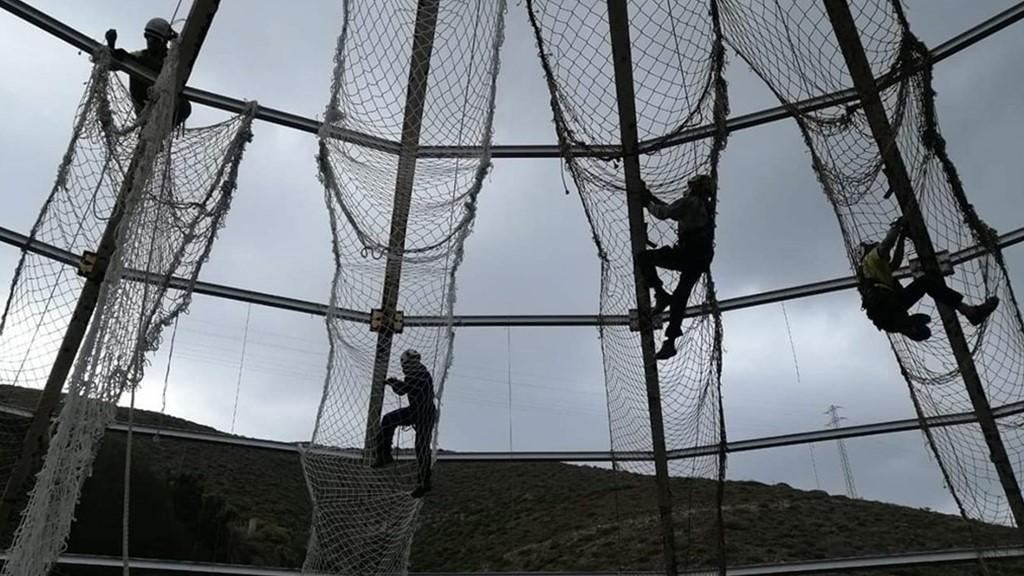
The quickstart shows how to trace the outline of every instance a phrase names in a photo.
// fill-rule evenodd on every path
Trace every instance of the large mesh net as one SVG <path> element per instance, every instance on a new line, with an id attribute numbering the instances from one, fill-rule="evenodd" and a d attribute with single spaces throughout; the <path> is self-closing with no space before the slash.
<path id="1" fill-rule="evenodd" d="M 100 441 L 123 392 L 133 390 L 142 379 L 147 354 L 158 346 L 162 329 L 188 306 L 191 289 L 227 212 L 235 187 L 239 163 L 250 134 L 253 104 L 243 114 L 211 127 L 171 131 L 177 47 L 174 43 L 152 91 L 149 106 L 135 119 L 127 89 L 110 75 L 110 50 L 100 47 L 94 57 L 95 65 L 75 122 L 71 143 L 59 168 L 57 180 L 31 233 L 33 238 L 76 253 L 97 249 L 106 228 L 111 228 L 114 249 L 99 290 L 95 310 L 68 381 L 66 393 L 44 461 L 31 492 L 2 574 L 45 575 L 63 548 L 83 482 L 88 475 Z M 23 251 L 3 319 L 0 347 L 3 351 L 2 376 L 5 382 L 40 388 L 48 374 L 84 283 L 72 268 Z"/>
<path id="2" fill-rule="evenodd" d="M 313 504 L 311 539 L 304 571 L 341 574 L 404 573 L 421 500 L 409 497 L 421 478 L 414 455 L 405 450 L 419 433 L 432 461 L 437 426 L 423 426 L 395 437 L 397 465 L 369 467 L 378 446 L 377 430 L 382 414 L 403 406 L 404 400 L 383 387 L 384 376 L 403 378 L 399 358 L 404 350 L 418 350 L 440 400 L 452 357 L 454 280 L 475 215 L 476 199 L 489 166 L 496 76 L 505 15 L 505 2 L 428 1 L 346 2 L 318 160 L 332 227 L 335 271 L 327 324 L 330 346 L 328 372 L 311 445 L 302 456 Z M 389 309 L 388 302 L 403 314 L 449 318 L 436 326 L 406 327 L 398 333 L 370 330 L 366 324 L 343 319 L 338 310 L 372 311 Z M 481 152 L 464 158 L 417 158 L 419 145 L 475 146 Z M 337 137 L 345 128 L 401 144 L 398 155 Z"/>
<path id="3" fill-rule="evenodd" d="M 587 154 L 572 154 L 570 149 L 583 150 L 620 141 L 621 135 L 607 6 L 602 2 L 584 3 L 528 0 L 527 4 L 549 89 L 558 137 L 590 223 L 601 262 L 600 314 L 627 314 L 637 306 L 624 173 L 619 163 Z M 684 194 L 689 179 L 700 173 L 717 178 L 718 161 L 726 140 L 727 91 L 723 77 L 724 53 L 715 4 L 650 1 L 629 3 L 629 25 L 642 179 L 656 196 L 670 202 Z M 676 357 L 658 363 L 666 446 L 670 450 L 724 443 L 720 382 L 722 328 L 711 274 L 705 274 L 689 298 L 702 312 L 684 321 Z M 601 331 L 612 453 L 653 450 L 644 367 L 639 335 L 626 327 L 604 327 Z M 684 543 L 722 533 L 719 521 L 721 491 L 714 502 L 680 497 Z M 724 480 L 724 451 L 716 455 L 670 462 L 672 474 Z M 717 127 L 711 138 L 655 151 L 650 144 L 665 136 L 709 123 Z M 724 566 L 722 542 L 708 547 L 687 544 L 681 552 L 683 566 L 716 563 Z M 648 240 L 657 246 L 670 246 L 677 242 L 676 222 L 647 219 Z M 615 461 L 615 468 L 651 473 L 652 463 Z M 658 270 L 667 288 L 678 282 L 678 273 Z M 712 550 L 707 558 L 690 557 L 698 549 Z"/>
<path id="4" fill-rule="evenodd" d="M 963 294 L 967 303 L 976 304 L 995 294 L 1003 301 L 986 323 L 977 327 L 961 322 L 973 360 L 992 408 L 1021 400 L 1024 392 L 1024 329 L 1003 258 L 992 232 L 971 206 L 938 130 L 927 50 L 911 33 L 899 2 L 852 1 L 849 8 L 874 75 L 879 81 L 879 94 L 893 130 L 892 140 L 905 161 L 924 222 L 937 251 L 957 251 L 980 243 L 989 249 L 984 256 L 958 265 L 946 284 Z M 748 2 L 720 0 L 723 26 L 729 43 L 786 105 L 821 94 L 846 89 L 853 83 L 824 4 L 777 0 Z M 900 212 L 897 196 L 886 196 L 890 186 L 883 170 L 883 160 L 862 107 L 857 105 L 805 113 L 793 111 L 812 154 L 813 166 L 829 201 L 833 204 L 852 264 L 861 241 L 879 241 Z M 1008 523 L 1014 521 L 980 426 L 974 425 L 928 430 L 926 436 L 964 516 L 989 522 Z M 947 335 L 939 322 L 929 340 L 917 343 L 899 335 L 889 336 L 920 417 L 974 410 Z M 1017 478 L 1023 473 L 1024 437 L 1018 427 L 998 424 L 998 430 Z M 925 313 L 938 320 L 936 306 L 926 297 L 910 312 Z M 908 257 L 917 258 L 912 245 L 908 243 Z"/>

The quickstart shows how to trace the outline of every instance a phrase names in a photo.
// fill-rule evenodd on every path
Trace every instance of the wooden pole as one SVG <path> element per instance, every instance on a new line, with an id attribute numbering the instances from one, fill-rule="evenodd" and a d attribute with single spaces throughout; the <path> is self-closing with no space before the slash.
<path id="1" fill-rule="evenodd" d="M 623 162 L 627 196 L 628 219 L 630 227 L 639 328 L 646 386 L 656 475 L 657 497 L 662 532 L 664 559 L 667 576 L 674 576 L 678 573 L 675 550 L 675 540 L 659 380 L 656 360 L 649 288 L 638 264 L 637 254 L 648 247 L 642 195 L 643 187 L 640 170 L 631 56 L 628 11 L 626 0 L 608 0 L 608 14 L 623 153 Z"/>
<path id="2" fill-rule="evenodd" d="M 944 283 L 931 239 L 914 192 L 912 183 L 878 92 L 873 75 L 852 16 L 846 0 L 825 0 L 825 5 L 836 37 L 864 109 L 865 115 L 882 156 L 885 174 L 902 210 L 910 238 L 921 261 L 923 272 L 939 282 Z M 1024 527 L 1024 500 L 999 432 L 974 361 L 955 310 L 940 303 L 935 303 L 990 453 L 990 458 L 997 472 L 1017 526 Z"/>
<path id="3" fill-rule="evenodd" d="M 401 140 L 388 252 L 382 295 L 382 321 L 379 328 L 367 418 L 365 443 L 367 459 L 372 459 L 379 431 L 384 394 L 384 386 L 392 350 L 393 326 L 398 301 L 407 227 L 419 145 L 420 135 L 437 19 L 439 0 L 419 0 L 414 31 Z"/>
<path id="4" fill-rule="evenodd" d="M 8 480 L 0 506 L 0 534 L 7 535 L 11 515 L 21 496 L 30 475 L 45 452 L 48 442 L 50 421 L 59 401 L 61 391 L 73 366 L 89 324 L 93 316 L 110 261 L 116 247 L 118 229 L 124 215 L 124 203 L 131 190 L 131 174 L 145 150 L 146 143 L 140 140 L 133 154 L 131 164 L 101 238 L 92 271 L 88 274 L 44 388 L 39 398 L 17 462 Z M 185 86 L 219 4 L 219 0 L 195 0 L 178 43 L 177 95 Z"/>

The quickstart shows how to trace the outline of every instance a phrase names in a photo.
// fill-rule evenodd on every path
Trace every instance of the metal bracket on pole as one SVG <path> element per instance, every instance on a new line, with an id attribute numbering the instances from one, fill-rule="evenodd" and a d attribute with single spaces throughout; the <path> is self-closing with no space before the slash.
<path id="1" fill-rule="evenodd" d="M 91 277 L 97 269 L 97 253 L 90 251 L 84 251 L 80 260 L 78 271 L 78 275 L 86 277 Z"/>
<path id="2" fill-rule="evenodd" d="M 912 240 L 920 261 L 922 272 L 939 279 L 943 284 L 941 268 L 917 199 L 909 173 L 893 134 L 893 130 L 883 105 L 851 12 L 846 0 L 825 0 L 824 4 L 838 43 L 863 106 L 865 116 L 881 154 L 890 188 L 896 195 L 907 225 L 908 237 Z M 990 457 L 1006 497 L 1017 527 L 1024 530 L 1024 498 L 1014 470 L 1010 462 L 970 349 L 955 310 L 940 303 L 936 303 L 948 339 L 988 448 Z"/>
<path id="3" fill-rule="evenodd" d="M 370 315 L 370 320 L 369 324 L 371 332 L 383 332 L 387 331 L 396 334 L 402 333 L 404 329 L 404 314 L 400 311 L 394 311 L 391 315 L 386 315 L 384 311 L 380 309 L 372 309 Z"/>
<path id="4" fill-rule="evenodd" d="M 629 328 L 631 332 L 641 332 L 641 326 L 639 310 L 635 308 L 629 310 L 627 320 Z M 664 324 L 664 319 L 662 314 L 657 315 L 650 315 L 652 316 L 649 321 L 650 330 L 660 330 Z"/>
<path id="5" fill-rule="evenodd" d="M 950 276 L 954 274 L 954 270 L 949 251 L 937 251 L 935 254 L 938 267 L 942 276 Z M 920 278 L 925 275 L 924 266 L 919 258 L 909 260 L 909 268 L 914 278 Z"/>

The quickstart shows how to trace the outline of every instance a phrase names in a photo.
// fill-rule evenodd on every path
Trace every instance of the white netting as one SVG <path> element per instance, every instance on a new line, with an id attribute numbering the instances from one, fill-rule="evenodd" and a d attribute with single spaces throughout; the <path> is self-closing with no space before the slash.
<path id="1" fill-rule="evenodd" d="M 505 3 L 444 0 L 344 2 L 344 21 L 337 48 L 331 94 L 320 142 L 319 167 L 330 215 L 336 268 L 327 323 L 331 350 L 323 396 L 310 448 L 302 456 L 313 504 L 311 539 L 304 572 L 344 574 L 388 574 L 405 572 L 420 501 L 409 497 L 419 478 L 415 461 L 399 458 L 397 465 L 371 469 L 363 457 L 372 387 L 380 391 L 384 374 L 402 378 L 398 357 L 403 350 L 418 349 L 440 399 L 452 356 L 454 279 L 475 214 L 477 196 L 489 167 L 498 54 L 503 37 Z M 370 313 L 390 297 L 397 298 L 397 309 L 407 315 L 440 316 L 443 322 L 434 327 L 407 327 L 392 338 L 371 331 L 366 324 L 340 319 L 340 308 Z M 462 158 L 418 158 L 414 125 L 404 127 L 408 102 L 423 102 L 419 143 L 479 147 L 480 153 Z M 339 129 L 349 129 L 404 144 L 397 155 L 338 138 Z M 391 236 L 396 189 L 411 186 L 411 199 L 398 207 L 408 209 L 408 225 Z M 401 264 L 397 293 L 385 290 L 385 268 Z M 400 406 L 400 400 L 388 390 L 384 396 L 383 413 Z M 431 43 L 429 17 L 416 27 L 417 15 L 427 15 L 437 7 Z M 398 448 L 412 444 L 413 432 L 395 437 Z M 422 64 L 429 64 L 424 94 L 422 87 Z M 374 367 L 379 354 L 382 362 L 375 382 Z M 391 250 L 389 246 L 404 235 L 404 243 Z M 436 425 L 430 437 L 432 460 Z M 431 48 L 414 52 L 414 45 Z M 376 448 L 376 435 L 368 443 Z"/>
<path id="2" fill-rule="evenodd" d="M 642 179 L 657 196 L 669 202 L 682 196 L 688 179 L 702 173 L 717 177 L 718 161 L 726 140 L 727 91 L 723 77 L 724 53 L 714 2 L 685 3 L 657 0 L 628 3 L 637 128 L 641 143 L 699 126 L 714 124 L 713 137 L 653 152 L 641 150 L 640 163 Z M 527 1 L 548 84 L 560 145 L 584 149 L 620 141 L 621 133 L 606 2 Z M 724 443 L 720 383 L 722 329 L 710 274 L 705 274 L 695 287 L 689 302 L 703 307 L 703 314 L 683 321 L 677 357 L 658 363 L 666 443 L 669 450 Z M 624 315 L 636 307 L 633 260 L 622 164 L 595 157 L 569 154 L 567 162 L 583 202 L 602 263 L 601 315 Z M 646 383 L 639 334 L 621 326 L 601 328 L 612 452 L 652 451 Z M 681 546 L 682 566 L 724 564 L 718 521 L 720 502 L 698 502 L 689 497 L 677 523 L 686 532 L 685 543 L 709 537 L 709 558 L 690 558 L 695 545 Z M 724 453 L 714 456 L 672 461 L 670 471 L 678 475 L 724 479 Z M 658 246 L 672 246 L 678 239 L 675 221 L 660 221 L 646 215 L 648 239 Z M 652 463 L 615 461 L 616 468 L 651 473 Z M 669 292 L 677 284 L 679 273 L 658 270 Z"/>
<path id="3" fill-rule="evenodd" d="M 995 235 L 973 210 L 945 148 L 935 114 L 930 65 L 921 67 L 927 60 L 927 49 L 912 35 L 899 2 L 860 1 L 850 1 L 850 9 L 875 78 L 914 72 L 901 81 L 882 86 L 880 97 L 911 179 L 915 195 L 935 249 L 953 252 L 981 243 L 990 249 L 984 257 L 957 265 L 947 284 L 964 295 L 967 302 L 975 305 L 993 294 L 1003 301 L 987 323 L 977 328 L 960 321 L 992 408 L 1024 400 L 1024 328 L 1000 250 L 994 241 Z M 823 3 L 771 0 L 748 1 L 720 0 L 726 39 L 786 105 L 853 85 Z M 835 209 L 852 264 L 860 241 L 882 239 L 889 225 L 901 212 L 896 196 L 884 197 L 890 186 L 883 172 L 883 161 L 861 105 L 851 105 L 796 115 L 812 156 L 814 168 L 825 193 Z M 965 516 L 990 522 L 1011 523 L 1012 516 L 979 425 L 930 429 L 927 439 Z M 898 335 L 889 335 L 920 417 L 974 411 L 934 303 L 927 296 L 911 312 L 923 312 L 933 317 L 931 340 L 917 343 Z M 1024 436 L 1018 427 L 999 424 L 999 432 L 1018 482 L 1024 472 Z M 917 257 L 909 241 L 907 258 Z"/>
<path id="4" fill-rule="evenodd" d="M 136 122 L 127 90 L 110 76 L 110 51 L 102 47 L 95 55 L 95 65 L 57 181 L 32 231 L 32 237 L 71 251 L 95 250 L 121 193 L 123 216 L 116 228 L 114 248 L 94 313 L 67 385 L 67 391 L 42 468 L 35 481 L 2 574 L 45 575 L 64 547 L 81 488 L 120 395 L 141 382 L 147 354 L 158 346 L 162 329 L 189 305 L 191 286 L 208 256 L 235 189 L 238 166 L 250 136 L 253 104 L 241 115 L 217 125 L 172 134 L 172 108 L 178 46 L 173 43 L 153 91 L 150 104 Z M 38 388 L 45 380 L 83 283 L 72 268 L 23 252 L 12 287 L 0 334 L 3 381 Z M 172 277 L 185 278 L 184 288 L 169 289 Z"/>

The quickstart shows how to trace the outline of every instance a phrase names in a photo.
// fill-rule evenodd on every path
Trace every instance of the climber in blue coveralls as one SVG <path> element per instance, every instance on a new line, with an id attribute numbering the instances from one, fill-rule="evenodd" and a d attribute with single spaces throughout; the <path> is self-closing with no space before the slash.
<path id="1" fill-rule="evenodd" d="M 678 240 L 674 245 L 641 251 L 637 256 L 639 266 L 649 288 L 654 290 L 655 300 L 652 312 L 656 316 L 670 307 L 670 318 L 665 334 L 666 339 L 656 356 L 659 361 L 676 356 L 675 340 L 682 335 L 681 324 L 691 292 L 703 274 L 709 272 L 714 253 L 715 207 L 714 203 L 717 185 L 714 179 L 708 175 L 699 175 L 689 180 L 687 194 L 672 203 L 666 203 L 659 199 L 644 186 L 643 201 L 647 210 L 653 217 L 663 220 L 675 220 L 678 224 Z M 671 295 L 665 288 L 657 272 L 657 267 L 681 272 L 678 283 Z"/>
<path id="2" fill-rule="evenodd" d="M 383 416 L 377 441 L 377 452 L 372 467 L 381 467 L 393 463 L 392 450 L 393 436 L 396 428 L 412 426 L 415 431 L 415 451 L 418 467 L 418 485 L 411 495 L 414 499 L 421 497 L 431 490 L 431 440 L 437 412 L 434 400 L 434 392 L 431 374 L 423 364 L 419 352 L 412 350 L 407 350 L 401 354 L 401 365 L 405 380 L 391 377 L 385 381 L 397 395 L 408 395 L 409 404 Z"/>

